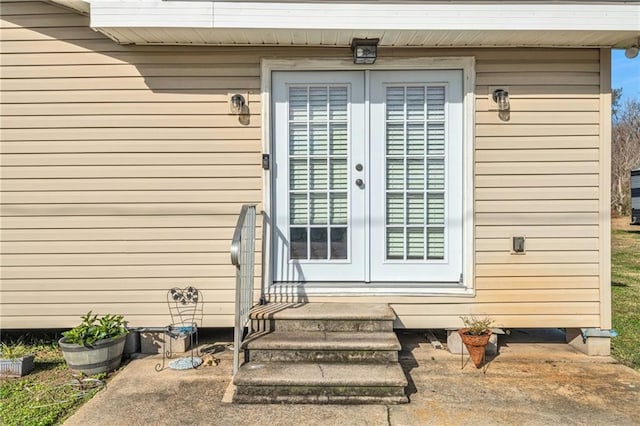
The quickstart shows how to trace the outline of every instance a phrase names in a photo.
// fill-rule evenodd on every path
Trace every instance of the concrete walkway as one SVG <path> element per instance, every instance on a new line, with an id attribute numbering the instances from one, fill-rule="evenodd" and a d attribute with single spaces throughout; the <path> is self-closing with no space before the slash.
<path id="1" fill-rule="evenodd" d="M 640 373 L 618 364 L 611 358 L 587 357 L 563 343 L 563 336 L 560 332 L 539 334 L 534 330 L 515 330 L 510 337 L 501 342 L 500 353 L 485 368 L 478 370 L 469 361 L 462 370 L 462 357 L 432 347 L 421 333 L 412 331 L 399 333 L 403 348 L 401 360 L 409 381 L 409 404 L 393 406 L 251 405 L 239 405 L 222 402 L 229 397 L 233 355 L 229 350 L 216 354 L 223 361 L 217 366 L 205 366 L 196 370 L 176 371 L 168 369 L 156 374 L 154 367 L 160 358 L 155 356 L 134 359 L 109 382 L 107 387 L 81 408 L 65 425 L 249 425 L 444 425 L 448 424 L 551 425 L 640 425 Z M 207 341 L 221 343 L 230 341 L 230 332 L 208 336 Z"/>

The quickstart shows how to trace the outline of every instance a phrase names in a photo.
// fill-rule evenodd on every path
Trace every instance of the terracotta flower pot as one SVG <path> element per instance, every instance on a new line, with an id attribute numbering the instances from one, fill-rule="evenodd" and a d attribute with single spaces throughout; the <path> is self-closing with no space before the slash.
<path id="1" fill-rule="evenodd" d="M 469 328 L 463 328 L 458 330 L 458 332 L 469 353 L 476 368 L 481 368 L 484 359 L 486 347 L 493 332 L 489 331 L 481 335 L 477 335 L 469 334 Z"/>

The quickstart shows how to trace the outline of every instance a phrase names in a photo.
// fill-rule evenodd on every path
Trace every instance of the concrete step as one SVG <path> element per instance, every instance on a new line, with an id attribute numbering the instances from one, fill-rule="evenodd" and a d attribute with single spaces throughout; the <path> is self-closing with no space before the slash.
<path id="1" fill-rule="evenodd" d="M 234 403 L 243 404 L 282 404 L 286 403 L 291 404 L 314 404 L 359 405 L 373 404 L 376 405 L 395 405 L 408 403 L 408 398 L 406 395 L 398 396 L 341 396 L 329 395 L 325 396 L 319 395 L 289 395 L 285 396 L 273 395 L 262 396 L 256 395 L 241 395 L 235 394 L 233 401 Z"/>
<path id="2" fill-rule="evenodd" d="M 408 402 L 404 390 L 407 385 L 407 379 L 398 363 L 384 364 L 342 364 L 320 363 L 250 362 L 243 365 L 234 379 L 234 383 L 237 387 L 233 402 L 246 403 L 277 403 L 281 402 L 298 403 L 365 403 L 387 404 Z"/>
<path id="3" fill-rule="evenodd" d="M 394 332 L 324 332 L 279 331 L 266 334 L 257 333 L 249 337 L 242 348 L 249 350 L 249 360 L 256 361 L 325 362 L 362 362 L 385 363 L 398 361 L 398 351 L 402 348 Z"/>
<path id="4" fill-rule="evenodd" d="M 303 304 L 271 303 L 266 305 L 255 307 L 250 314 L 252 326 L 252 331 L 315 331 L 358 332 L 393 331 L 393 322 L 396 318 L 395 313 L 387 304 L 359 304 L 337 303 L 309 303 Z"/>
<path id="5" fill-rule="evenodd" d="M 302 304 L 270 303 L 251 310 L 252 335 L 243 345 L 247 361 L 240 369 L 234 380 L 236 387 L 234 401 L 244 403 L 313 403 L 362 404 L 366 403 L 391 404 L 408 402 L 405 393 L 407 381 L 398 360 L 398 351 L 402 349 L 392 328 L 396 315 L 387 304 L 306 303 Z"/>

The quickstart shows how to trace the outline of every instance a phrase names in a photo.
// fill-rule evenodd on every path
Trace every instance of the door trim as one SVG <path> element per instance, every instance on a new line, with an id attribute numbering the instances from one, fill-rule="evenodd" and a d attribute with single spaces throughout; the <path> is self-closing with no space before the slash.
<path id="1" fill-rule="evenodd" d="M 463 71 L 463 215 L 463 281 L 453 289 L 450 283 L 425 283 L 420 286 L 410 285 L 403 286 L 398 284 L 385 286 L 383 282 L 374 285 L 352 286 L 315 284 L 295 286 L 288 284 L 283 286 L 273 285 L 271 218 L 273 190 L 271 170 L 263 170 L 263 213 L 262 286 L 265 292 L 292 293 L 298 286 L 306 295 L 313 294 L 362 295 L 366 294 L 423 295 L 460 295 L 475 296 L 474 273 L 475 258 L 474 229 L 474 179 L 475 77 L 475 57 L 424 57 L 400 59 L 380 58 L 372 65 L 355 65 L 350 59 L 334 58 L 312 59 L 261 59 L 262 131 L 262 153 L 271 154 L 272 132 L 271 96 L 273 71 L 339 71 L 356 70 L 360 71 L 375 70 L 440 70 L 455 69 Z M 350 292 L 347 288 L 355 289 Z"/>

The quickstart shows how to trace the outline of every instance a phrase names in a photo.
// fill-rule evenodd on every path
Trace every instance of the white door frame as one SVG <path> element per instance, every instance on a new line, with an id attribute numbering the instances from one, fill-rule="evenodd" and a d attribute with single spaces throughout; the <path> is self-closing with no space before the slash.
<path id="1" fill-rule="evenodd" d="M 400 59 L 379 58 L 374 65 L 355 65 L 351 60 L 330 58 L 322 59 L 263 59 L 261 65 L 262 127 L 263 154 L 271 154 L 272 132 L 272 94 L 272 71 L 285 71 L 408 70 L 463 70 L 463 226 L 463 278 L 460 284 L 453 286 L 449 283 L 412 283 L 389 285 L 361 285 L 349 286 L 321 283 L 304 285 L 304 294 L 345 295 L 349 294 L 360 295 L 385 294 L 400 295 L 474 295 L 474 196 L 474 155 L 475 67 L 475 57 L 422 57 L 420 58 Z M 270 170 L 263 170 L 263 239 L 262 284 L 265 291 L 297 293 L 289 284 L 281 288 L 269 288 L 273 285 L 271 224 L 272 198 L 272 178 Z"/>

